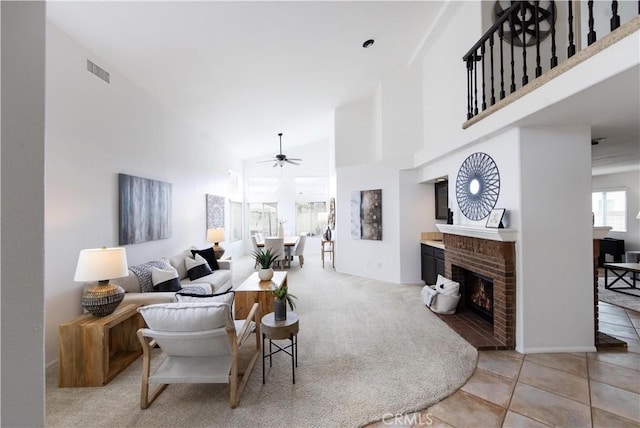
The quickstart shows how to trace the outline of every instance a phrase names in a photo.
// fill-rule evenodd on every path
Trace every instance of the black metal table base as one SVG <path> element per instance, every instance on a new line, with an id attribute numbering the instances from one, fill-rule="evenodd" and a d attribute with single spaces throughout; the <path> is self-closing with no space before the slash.
<path id="1" fill-rule="evenodd" d="M 272 367 L 272 356 L 280 352 L 283 352 L 290 356 L 292 361 L 292 376 L 293 384 L 295 384 L 295 367 L 297 367 L 298 356 L 297 353 L 298 346 L 297 345 L 297 335 L 293 335 L 288 339 L 291 343 L 288 345 L 282 347 L 271 339 L 269 339 L 269 353 L 265 355 L 265 343 L 266 335 L 262 334 L 262 366 L 263 384 L 265 384 L 265 359 L 269 357 L 269 367 Z M 274 352 L 273 347 L 277 348 Z"/>
<path id="2" fill-rule="evenodd" d="M 636 294 L 626 292 L 621 290 L 637 290 L 636 281 L 638 273 L 637 269 L 630 269 L 610 264 L 604 264 L 604 279 L 605 283 L 604 285 L 605 289 L 611 290 L 630 295 L 637 296 Z M 616 279 L 609 283 L 608 282 L 608 273 L 615 275 Z M 611 287 L 619 281 L 628 285 L 627 287 L 621 286 Z M 631 274 L 630 279 L 624 276 Z"/>

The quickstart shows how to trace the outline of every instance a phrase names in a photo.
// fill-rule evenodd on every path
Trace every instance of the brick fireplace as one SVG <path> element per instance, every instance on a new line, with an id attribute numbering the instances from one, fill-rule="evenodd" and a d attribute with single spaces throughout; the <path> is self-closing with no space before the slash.
<path id="1" fill-rule="evenodd" d="M 499 234 L 487 238 L 467 236 L 447 232 L 443 230 L 443 242 L 445 246 L 445 272 L 446 276 L 460 283 L 463 296 L 458 307 L 458 313 L 464 314 L 470 311 L 465 305 L 465 294 L 471 287 L 464 283 L 469 271 L 492 282 L 492 294 L 493 301 L 492 314 L 493 320 L 492 325 L 493 335 L 502 349 L 515 349 L 515 311 L 516 307 L 515 294 L 516 285 L 515 274 L 515 239 L 511 241 L 503 241 Z"/>

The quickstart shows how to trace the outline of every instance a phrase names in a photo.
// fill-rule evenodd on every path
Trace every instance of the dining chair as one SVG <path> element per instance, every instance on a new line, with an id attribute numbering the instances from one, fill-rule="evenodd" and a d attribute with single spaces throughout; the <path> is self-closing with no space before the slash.
<path id="1" fill-rule="evenodd" d="M 284 241 L 284 238 L 265 238 L 264 243 L 264 247 L 263 252 L 270 248 L 272 252 L 278 255 L 276 262 L 282 267 L 284 267 L 286 261 Z"/>
<path id="2" fill-rule="evenodd" d="M 299 262 L 300 267 L 303 267 L 304 261 L 304 256 L 303 254 L 305 246 L 306 239 L 306 235 L 302 234 L 299 238 L 297 243 L 294 248 L 293 257 L 298 256 Z"/>
<path id="3" fill-rule="evenodd" d="M 252 243 L 253 251 L 258 251 L 259 249 L 256 235 L 252 235 L 251 238 Z M 258 261 L 256 259 L 254 266 L 254 270 L 258 265 Z"/>

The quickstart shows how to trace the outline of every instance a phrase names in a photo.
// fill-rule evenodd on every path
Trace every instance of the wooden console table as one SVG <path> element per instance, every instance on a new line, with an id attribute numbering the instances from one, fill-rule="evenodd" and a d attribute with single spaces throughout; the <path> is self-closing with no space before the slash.
<path id="1" fill-rule="evenodd" d="M 137 336 L 137 330 L 145 326 L 144 320 L 137 310 L 140 304 L 125 304 L 119 306 L 114 313 L 104 317 L 97 317 L 91 314 L 84 314 L 70 321 L 59 326 L 59 332 L 58 383 L 59 387 L 83 387 L 104 386 L 139 357 L 142 353 L 142 348 Z"/>
<path id="2" fill-rule="evenodd" d="M 260 318 L 267 313 L 274 312 L 274 300 L 275 298 L 271 292 L 272 284 L 275 282 L 276 286 L 287 285 L 287 271 L 275 271 L 272 280 L 261 282 L 256 271 L 235 290 L 235 319 L 245 319 L 254 303 L 259 303 Z"/>

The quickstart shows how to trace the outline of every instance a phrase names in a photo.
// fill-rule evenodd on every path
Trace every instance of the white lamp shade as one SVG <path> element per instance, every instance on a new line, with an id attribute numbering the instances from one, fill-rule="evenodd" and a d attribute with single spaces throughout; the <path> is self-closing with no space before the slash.
<path id="1" fill-rule="evenodd" d="M 120 247 L 112 248 L 104 248 L 88 249 L 81 250 L 78 259 L 74 280 L 78 282 L 100 281 L 123 277 L 128 275 L 128 268 L 125 249 Z"/>
<path id="2" fill-rule="evenodd" d="M 206 238 L 208 242 L 218 243 L 224 241 L 225 238 L 224 233 L 224 229 L 222 228 L 213 228 L 207 230 L 207 236 Z"/>

